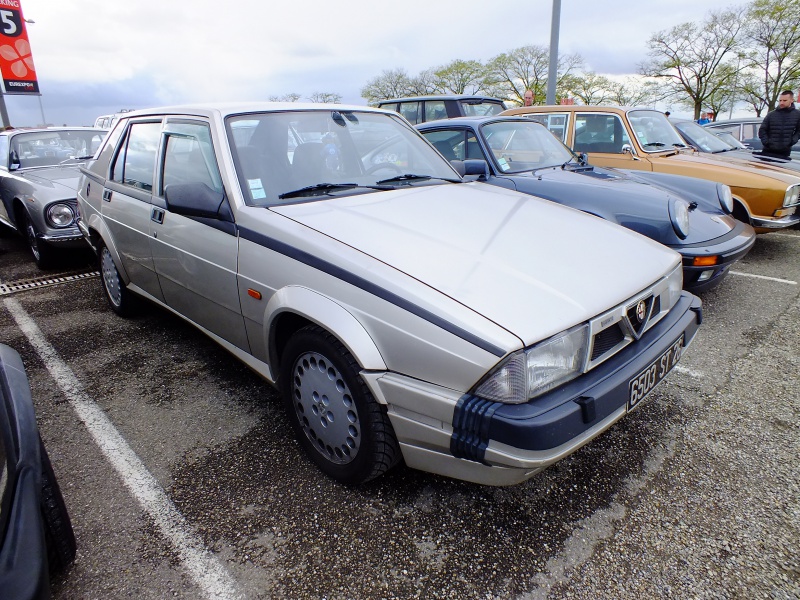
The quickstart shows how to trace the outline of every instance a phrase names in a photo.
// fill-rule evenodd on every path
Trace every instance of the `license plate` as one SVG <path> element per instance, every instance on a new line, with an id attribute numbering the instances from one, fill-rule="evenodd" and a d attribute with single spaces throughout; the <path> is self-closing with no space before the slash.
<path id="1" fill-rule="evenodd" d="M 682 353 L 684 341 L 684 336 L 682 336 L 675 342 L 659 357 L 629 382 L 629 389 L 628 410 L 630 411 L 638 405 L 672 369 L 678 362 Z"/>

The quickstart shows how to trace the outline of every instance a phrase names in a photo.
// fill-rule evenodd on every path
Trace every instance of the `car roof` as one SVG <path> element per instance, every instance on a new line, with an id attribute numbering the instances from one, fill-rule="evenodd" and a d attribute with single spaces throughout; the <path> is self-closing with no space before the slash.
<path id="1" fill-rule="evenodd" d="M 494 97 L 479 95 L 474 95 L 455 94 L 451 95 L 433 95 L 409 97 L 403 97 L 378 101 L 378 105 L 389 103 L 420 101 L 441 100 L 471 100 L 490 101 L 503 103 L 502 99 Z"/>
<path id="2" fill-rule="evenodd" d="M 395 115 L 393 111 L 361 105 L 283 102 L 217 102 L 213 103 L 174 105 L 155 107 L 131 111 L 120 115 L 121 119 L 168 114 L 177 114 L 207 117 L 220 116 L 226 116 L 259 112 L 276 112 L 321 111 L 332 110 L 377 112 Z"/>
<path id="3" fill-rule="evenodd" d="M 73 127 L 49 127 L 27 128 L 17 128 L 0 131 L 0 133 L 11 136 L 19 134 L 51 132 L 68 131 L 94 131 L 99 133 L 106 134 L 108 130 L 91 126 L 75 126 Z"/>
<path id="4" fill-rule="evenodd" d="M 707 126 L 716 125 L 735 124 L 748 123 L 759 122 L 763 121 L 763 117 L 752 116 L 754 117 L 719 120 L 714 121 L 711 123 L 707 124 Z"/>
<path id="5" fill-rule="evenodd" d="M 664 113 L 650 107 L 636 106 L 618 106 L 586 105 L 536 105 L 525 107 L 517 107 L 509 109 L 503 114 L 522 114 L 540 112 L 627 112 L 635 110 L 644 110 Z"/>
<path id="6" fill-rule="evenodd" d="M 532 123 L 537 125 L 541 124 L 523 116 L 507 115 L 503 116 L 497 115 L 484 115 L 480 116 L 457 117 L 446 119 L 439 119 L 418 124 L 414 126 L 419 129 L 423 128 L 427 129 L 435 127 L 443 127 L 449 125 L 472 125 L 477 126 L 489 122 L 507 121 L 516 122 Z"/>

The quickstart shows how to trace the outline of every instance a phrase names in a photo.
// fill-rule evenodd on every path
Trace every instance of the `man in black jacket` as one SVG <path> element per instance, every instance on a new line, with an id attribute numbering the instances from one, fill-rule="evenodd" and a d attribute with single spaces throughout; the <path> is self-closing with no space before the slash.
<path id="1" fill-rule="evenodd" d="M 782 91 L 779 97 L 778 107 L 764 118 L 759 129 L 759 137 L 763 145 L 763 154 L 783 158 L 790 158 L 791 147 L 800 140 L 800 111 L 794 107 L 794 97 L 792 91 Z"/>

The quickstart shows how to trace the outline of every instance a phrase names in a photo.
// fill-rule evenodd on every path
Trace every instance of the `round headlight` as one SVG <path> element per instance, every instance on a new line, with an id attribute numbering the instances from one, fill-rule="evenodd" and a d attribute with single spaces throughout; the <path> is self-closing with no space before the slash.
<path id="1" fill-rule="evenodd" d="M 724 212 L 730 215 L 733 211 L 733 200 L 731 191 L 730 187 L 724 184 L 718 184 L 718 194 L 721 206 Z"/>
<path id="2" fill-rule="evenodd" d="M 689 233 L 689 205 L 685 200 L 679 199 L 670 203 L 670 215 L 672 224 L 675 231 L 681 239 L 685 239 Z"/>
<path id="3" fill-rule="evenodd" d="M 47 210 L 47 219 L 53 227 L 60 228 L 66 227 L 73 224 L 75 217 L 74 211 L 69 205 L 60 203 L 51 205 Z"/>

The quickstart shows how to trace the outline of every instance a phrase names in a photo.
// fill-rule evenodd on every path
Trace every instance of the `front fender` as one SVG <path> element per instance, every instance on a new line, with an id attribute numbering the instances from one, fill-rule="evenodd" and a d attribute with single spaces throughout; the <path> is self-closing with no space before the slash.
<path id="1" fill-rule="evenodd" d="M 118 272 L 120 276 L 126 285 L 130 283 L 130 278 L 126 271 L 110 231 L 101 216 L 97 213 L 93 213 L 88 216 L 88 219 L 83 219 L 82 226 L 79 227 L 86 238 L 86 234 L 83 230 L 84 227 L 88 228 L 89 236 L 87 240 L 97 255 L 99 249 L 99 242 L 104 243 L 109 250 Z"/>
<path id="2" fill-rule="evenodd" d="M 322 327 L 338 338 L 362 367 L 367 370 L 383 371 L 388 369 L 385 362 L 374 341 L 358 319 L 344 307 L 330 298 L 303 286 L 287 286 L 274 293 L 266 305 L 264 320 L 264 333 L 268 348 L 270 365 L 275 365 L 273 372 L 277 375 L 280 363 L 279 324 L 282 318 L 288 316 L 300 317 Z"/>

